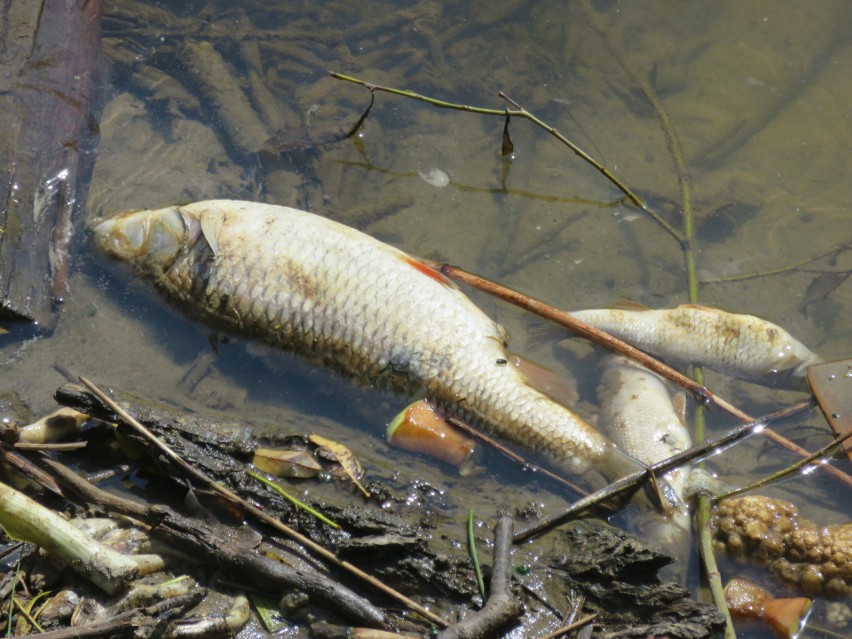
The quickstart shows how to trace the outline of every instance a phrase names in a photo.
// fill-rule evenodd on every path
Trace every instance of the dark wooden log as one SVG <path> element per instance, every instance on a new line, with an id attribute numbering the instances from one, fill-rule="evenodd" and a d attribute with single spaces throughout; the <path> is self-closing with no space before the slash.
<path id="1" fill-rule="evenodd" d="M 90 107 L 96 86 L 95 71 L 100 39 L 100 1 L 96 0 L 17 2 L 13 0 L 0 0 L 0 103 L 4 115 L 0 123 L 0 318 L 25 319 L 49 330 L 55 322 L 55 308 L 64 295 L 69 266 L 68 247 L 74 232 L 74 212 L 83 195 L 78 189 L 78 176 L 81 169 L 83 144 L 94 136 L 94 122 Z"/>

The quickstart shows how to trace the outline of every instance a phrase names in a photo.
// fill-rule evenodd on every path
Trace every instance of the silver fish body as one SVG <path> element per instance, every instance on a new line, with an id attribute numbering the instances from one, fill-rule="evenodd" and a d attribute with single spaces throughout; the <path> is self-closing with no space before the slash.
<path id="1" fill-rule="evenodd" d="M 738 377 L 760 381 L 803 376 L 809 367 L 821 359 L 779 326 L 755 316 L 730 313 L 713 308 L 696 305 L 682 305 L 672 309 L 642 310 L 596 309 L 573 312 L 571 315 L 643 350 L 664 359 L 703 366 Z"/>
<path id="2" fill-rule="evenodd" d="M 452 413 L 539 454 L 573 475 L 586 475 L 589 485 L 598 471 L 611 480 L 642 467 L 575 413 L 531 388 L 516 367 L 507 364 L 506 333 L 440 274 L 404 253 L 354 229 L 304 211 L 256 203 L 216 200 L 169 208 L 129 212 L 97 223 L 93 229 L 95 242 L 110 256 L 133 263 L 137 270 L 152 280 L 158 291 L 186 313 L 220 329 L 266 342 L 369 383 L 408 392 L 419 389 Z"/>
<path id="3" fill-rule="evenodd" d="M 633 361 L 620 356 L 608 356 L 603 363 L 603 374 L 597 392 L 600 405 L 599 426 L 623 450 L 637 459 L 650 465 L 668 458 L 691 447 L 692 443 L 682 410 L 677 410 L 668 387 L 662 378 Z M 645 514 L 637 525 L 669 551 L 676 548 L 687 548 L 690 535 L 690 518 L 685 504 L 692 470 L 690 466 L 682 466 L 663 475 L 665 489 L 672 491 L 674 495 L 667 495 L 669 502 L 676 505 L 668 514 L 650 512 Z"/>

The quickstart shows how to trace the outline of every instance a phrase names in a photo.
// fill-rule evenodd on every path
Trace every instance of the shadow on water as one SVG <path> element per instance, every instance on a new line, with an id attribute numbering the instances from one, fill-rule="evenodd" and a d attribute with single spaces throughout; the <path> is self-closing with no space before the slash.
<path id="1" fill-rule="evenodd" d="M 376 2 L 366 11 L 344 2 L 302 3 L 103 3 L 103 51 L 111 66 L 111 90 L 101 116 L 101 136 L 86 211 L 89 218 L 132 209 L 221 197 L 261 200 L 313 210 L 392 242 L 414 255 L 451 261 L 566 309 L 606 307 L 626 298 L 660 308 L 687 302 L 687 281 L 680 247 L 656 224 L 623 202 L 610 183 L 543 132 L 519 120 L 512 122 L 513 160 L 499 158 L 502 119 L 436 109 L 413 101 L 382 94 L 359 136 L 333 144 L 311 145 L 309 131 L 330 132 L 356 120 L 370 99 L 364 89 L 328 78 L 330 70 L 460 103 L 502 108 L 500 89 L 553 125 L 665 210 L 672 226 L 683 227 L 683 202 L 668 143 L 646 98 L 605 47 L 579 3 L 480 0 L 471 4 Z M 701 302 L 769 318 L 830 359 L 852 354 L 852 285 L 842 283 L 801 307 L 804 294 L 820 274 L 852 270 L 851 252 L 840 248 L 852 241 L 848 151 L 852 41 L 846 2 L 824 2 L 817 8 L 767 1 L 720 5 L 659 1 L 593 3 L 592 12 L 631 67 L 659 95 L 683 147 L 697 231 L 696 258 Z M 48 411 L 64 369 L 188 408 L 218 412 L 268 428 L 308 432 L 319 425 L 350 444 L 376 475 L 402 475 L 414 468 L 430 483 L 453 491 L 449 520 L 471 507 L 485 520 L 499 504 L 494 492 L 558 509 L 566 498 L 497 459 L 484 477 L 462 478 L 388 448 L 379 435 L 404 401 L 359 388 L 283 356 L 270 366 L 238 342 L 222 344 L 213 358 L 207 330 L 186 321 L 100 260 L 85 240 L 58 325 L 51 337 L 17 331 L 0 337 L 1 395 L 18 399 L 33 415 Z M 530 331 L 529 317 L 480 295 L 472 297 L 510 330 L 513 349 L 578 378 L 580 389 L 595 389 L 599 352 L 554 331 Z M 806 517 L 822 523 L 839 523 L 848 518 L 849 491 L 815 472 L 770 489 L 768 493 L 797 503 Z M 744 483 L 790 464 L 790 455 L 756 437 L 710 461 L 711 469 L 732 483 Z M 738 382 L 709 373 L 707 385 L 755 416 L 793 402 L 803 394 Z M 827 441 L 823 419 L 815 414 L 780 429 L 808 449 Z M 747 572 L 779 594 L 786 588 L 765 573 L 724 561 L 725 577 Z M 281 158 L 269 155 L 266 143 L 292 132 L 294 143 Z M 708 435 L 731 427 L 728 417 L 710 413 Z M 585 392 L 580 407 L 593 418 L 596 411 L 594 393 Z M 762 629 L 747 628 L 740 637 L 769 637 Z M 819 603 L 820 624 L 826 625 L 826 602 Z"/>

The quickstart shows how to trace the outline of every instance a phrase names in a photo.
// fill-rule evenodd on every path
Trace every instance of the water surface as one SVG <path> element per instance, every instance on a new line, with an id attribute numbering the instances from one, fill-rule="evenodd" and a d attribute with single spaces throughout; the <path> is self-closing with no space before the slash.
<path id="1" fill-rule="evenodd" d="M 610 182 L 542 130 L 516 118 L 509 126 L 515 149 L 512 159 L 500 157 L 503 118 L 461 113 L 382 93 L 358 137 L 330 144 L 313 144 L 356 121 L 371 97 L 366 89 L 328 77 L 328 70 L 458 103 L 503 109 L 500 90 L 578 144 L 651 202 L 678 233 L 685 233 L 684 188 L 693 213 L 699 302 L 772 319 L 830 360 L 852 356 L 852 283 L 808 296 L 809 286 L 820 274 L 852 270 L 849 171 L 852 33 L 847 3 L 748 2 L 526 2 L 498 0 L 467 3 L 418 2 L 326 3 L 230 2 L 160 3 L 104 2 L 104 51 L 111 68 L 86 216 L 221 197 L 259 200 L 304 208 L 344 222 L 420 256 L 452 262 L 566 309 L 607 306 L 626 299 L 661 308 L 688 302 L 687 274 L 681 245 L 658 224 L 627 203 Z M 184 320 L 115 268 L 95 256 L 85 241 L 56 333 L 23 339 L 18 331 L 0 339 L 1 393 L 18 397 L 34 415 L 52 409 L 51 392 L 65 380 L 62 369 L 191 409 L 218 411 L 265 427 L 303 432 L 320 429 L 350 445 L 377 476 L 422 477 L 452 493 L 456 510 L 447 513 L 447 529 L 461 536 L 461 518 L 469 506 L 488 522 L 497 506 L 533 501 L 555 508 L 569 498 L 494 459 L 485 476 L 458 478 L 453 471 L 387 448 L 381 436 L 385 423 L 406 401 L 363 390 L 282 357 L 271 367 L 236 343 L 224 344 L 211 359 L 207 330 Z M 593 417 L 598 351 L 492 299 L 471 295 L 511 333 L 515 350 L 577 378 L 584 412 Z M 805 516 L 824 524 L 848 521 L 849 490 L 816 471 L 764 492 L 796 502 Z M 734 484 L 786 467 L 794 457 L 757 437 L 711 460 L 710 467 Z M 804 393 L 769 389 L 707 373 L 707 385 L 751 414 L 761 414 L 799 399 Z M 827 425 L 817 413 L 778 428 L 810 450 L 827 442 Z M 786 589 L 766 574 L 723 562 L 724 578 L 747 572 L 781 595 Z M 708 415 L 708 431 L 714 435 L 734 425 L 724 414 Z M 289 145 L 282 154 L 258 153 L 269 137 Z M 444 186 L 423 179 L 436 168 L 449 179 Z M 680 182 L 674 155 L 683 152 Z M 749 627 L 740 636 L 769 636 Z M 208 66 L 218 56 L 226 73 Z"/>

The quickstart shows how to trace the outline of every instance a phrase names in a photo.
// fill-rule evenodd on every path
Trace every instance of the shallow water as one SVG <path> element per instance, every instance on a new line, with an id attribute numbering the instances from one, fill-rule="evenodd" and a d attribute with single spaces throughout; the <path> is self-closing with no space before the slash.
<path id="1" fill-rule="evenodd" d="M 852 356 L 852 283 L 811 299 L 805 293 L 819 274 L 852 270 L 849 163 L 852 108 L 852 23 L 846 2 L 798 3 L 602 2 L 592 4 L 495 0 L 446 6 L 439 2 L 375 2 L 362 10 L 346 3 L 104 3 L 104 51 L 111 68 L 86 216 L 220 197 L 254 199 L 304 208 L 350 224 L 419 256 L 452 262 L 566 309 L 606 306 L 627 299 L 662 308 L 688 301 L 686 268 L 679 243 L 656 223 L 625 202 L 610 182 L 543 131 L 517 118 L 509 126 L 515 150 L 512 160 L 499 157 L 503 118 L 450 111 L 380 92 L 361 135 L 341 142 L 290 150 L 278 156 L 255 152 L 280 130 L 294 144 L 353 124 L 370 100 L 366 89 L 328 77 L 328 70 L 454 102 L 498 109 L 508 106 L 496 94 L 503 92 L 577 143 L 660 210 L 677 232 L 684 233 L 683 198 L 672 150 L 681 147 L 696 231 L 694 247 L 701 302 L 772 319 L 829 360 Z M 565 498 L 494 459 L 486 475 L 468 479 L 386 447 L 380 433 L 405 400 L 371 393 L 282 357 L 272 368 L 236 343 L 223 345 L 211 365 L 207 331 L 180 318 L 113 266 L 96 257 L 84 241 L 58 327 L 49 338 L 16 330 L 0 338 L 1 394 L 17 396 L 36 415 L 52 409 L 51 393 L 65 380 L 62 369 L 184 407 L 220 411 L 265 427 L 303 432 L 320 429 L 352 446 L 372 473 L 423 478 L 453 493 L 450 521 L 471 507 L 488 522 L 497 506 L 530 499 L 555 509 Z M 513 350 L 577 377 L 584 409 L 593 414 L 597 351 L 499 302 L 471 295 L 511 333 Z M 764 492 L 796 502 L 805 516 L 824 524 L 848 521 L 850 491 L 817 471 Z M 793 456 L 757 437 L 711 460 L 710 467 L 732 483 L 744 482 L 790 464 Z M 761 414 L 803 397 L 801 392 L 772 390 L 707 373 L 707 386 L 753 415 Z M 827 442 L 825 420 L 814 414 L 779 426 L 780 431 L 811 450 Z M 201 68 L 211 57 L 202 45 L 213 44 L 231 77 Z M 707 430 L 713 435 L 733 425 L 729 418 L 710 413 Z M 751 572 L 777 594 L 786 588 L 761 572 Z M 745 569 L 723 562 L 725 579 Z M 770 636 L 749 626 L 740 637 Z M 663 111 L 676 142 L 664 133 Z"/>

